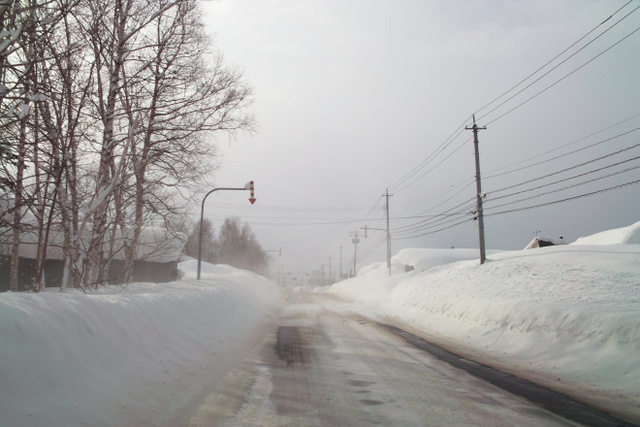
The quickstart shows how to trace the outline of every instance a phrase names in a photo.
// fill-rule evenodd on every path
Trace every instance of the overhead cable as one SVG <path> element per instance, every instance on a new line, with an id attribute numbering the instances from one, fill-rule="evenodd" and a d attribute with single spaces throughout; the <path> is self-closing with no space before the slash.
<path id="1" fill-rule="evenodd" d="M 636 180 L 614 186 L 591 192 L 567 198 L 525 207 L 511 209 L 492 213 L 485 215 L 488 216 L 492 216 L 515 212 L 543 207 L 574 200 L 578 199 L 592 196 L 606 192 L 621 189 L 633 185 L 640 183 L 640 179 Z"/>
<path id="2" fill-rule="evenodd" d="M 517 83 L 509 89 L 475 112 L 476 115 L 496 102 L 541 71 L 546 67 L 559 58 L 607 22 L 623 9 L 627 7 L 634 0 L 630 0 L 607 18 L 593 28 L 580 38 L 550 60 Z M 592 40 L 586 45 L 558 65 L 560 65 L 590 44 L 603 34 Z M 493 109 L 479 118 L 483 117 L 495 110 L 495 108 Z M 558 67 L 556 66 L 540 78 L 542 78 L 554 69 Z M 498 108 L 504 104 L 499 104 L 496 108 Z M 533 82 L 536 83 L 539 79 Z M 512 98 L 509 98 L 506 102 Z M 609 28 L 610 30 L 613 26 Z"/>
<path id="3" fill-rule="evenodd" d="M 486 125 L 489 125 L 499 120 L 532 100 L 571 76 L 592 62 L 618 45 L 639 31 L 640 31 L 640 26 L 604 50 L 567 74 L 533 95 L 528 98 L 524 101 L 511 108 L 502 114 L 488 122 Z M 634 11 L 640 8 L 639 5 Z"/>

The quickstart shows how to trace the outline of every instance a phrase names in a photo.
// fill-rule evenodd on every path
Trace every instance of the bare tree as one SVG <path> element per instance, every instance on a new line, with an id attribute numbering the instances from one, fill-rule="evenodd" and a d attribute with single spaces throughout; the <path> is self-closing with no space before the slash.
<path id="1" fill-rule="evenodd" d="M 267 253 L 262 248 L 255 236 L 249 224 L 245 223 L 241 225 L 239 217 L 226 218 L 220 229 L 218 240 L 218 250 L 217 263 L 226 264 L 239 268 L 250 270 L 260 274 L 266 274 L 269 262 Z"/>
<path id="2" fill-rule="evenodd" d="M 202 260 L 211 263 L 215 263 L 218 250 L 218 243 L 215 236 L 215 230 L 211 221 L 205 218 L 202 225 L 202 251 L 201 256 Z M 183 252 L 186 255 L 194 258 L 198 258 L 200 231 L 200 227 L 198 223 L 192 224 L 188 233 Z"/>
<path id="3" fill-rule="evenodd" d="M 132 53 L 133 60 L 124 69 L 123 107 L 134 126 L 130 135 L 132 166 L 135 183 L 133 230 L 132 240 L 126 250 L 135 253 L 145 221 L 145 212 L 153 212 L 158 220 L 178 211 L 178 207 L 167 198 L 167 188 L 183 191 L 190 189 L 213 168 L 216 148 L 206 138 L 217 132 L 232 132 L 240 129 L 251 130 L 254 120 L 243 111 L 251 102 L 252 91 L 243 81 L 241 74 L 223 64 L 221 56 L 213 56 L 209 50 L 210 42 L 206 36 L 197 2 L 192 0 L 184 0 L 167 9 L 164 2 L 159 2 L 159 11 L 148 28 L 141 32 L 140 47 Z M 127 280 L 132 276 L 134 256 L 127 256 Z"/>
<path id="4" fill-rule="evenodd" d="M 240 72 L 224 65 L 221 54 L 211 51 L 196 0 L 0 0 L 0 186 L 12 195 L 0 201 L 0 216 L 12 231 L 9 247 L 12 257 L 12 287 L 17 290 L 19 249 L 25 241 L 23 216 L 28 213 L 35 219 L 29 221 L 37 248 L 33 290 L 39 290 L 45 283 L 44 266 L 53 246 L 64 260 L 63 286 L 95 286 L 104 283 L 110 260 L 117 256 L 126 260 L 125 280 L 131 280 L 144 226 L 153 224 L 168 228 L 187 209 L 186 199 L 197 191 L 197 184 L 216 167 L 215 135 L 253 129 L 253 118 L 245 112 L 253 97 Z"/>
<path id="5" fill-rule="evenodd" d="M 78 286 L 82 274 L 81 267 L 81 238 L 87 223 L 80 221 L 80 201 L 83 197 L 79 183 L 81 166 L 79 151 L 88 131 L 86 107 L 92 85 L 92 74 L 95 66 L 93 62 L 88 63 L 82 59 L 87 50 L 83 43 L 81 22 L 85 19 L 87 9 L 82 0 L 58 0 L 57 6 L 61 14 L 56 36 L 45 40 L 45 46 L 51 58 L 52 65 L 45 81 L 49 91 L 46 103 L 41 104 L 48 134 L 56 135 L 58 142 L 53 146 L 52 157 L 58 164 L 56 182 L 57 207 L 59 211 L 64 269 L 62 289 L 68 286 Z"/>
<path id="6" fill-rule="evenodd" d="M 41 148 L 39 144 L 40 124 L 36 106 L 46 98 L 40 91 L 40 77 L 45 61 L 41 42 L 50 35 L 53 22 L 58 15 L 46 13 L 53 1 L 35 0 L 26 1 L 6 1 L 0 4 L 0 16 L 2 20 L 3 36 L 7 37 L 2 44 L 1 50 L 0 71 L 2 82 L 0 86 L 0 118 L 3 130 L 3 152 L 18 153 L 8 162 L 3 164 L 5 187 L 10 187 L 13 196 L 10 289 L 17 290 L 20 246 L 24 229 L 23 217 L 29 208 L 37 221 L 34 228 L 37 232 L 37 253 L 35 257 L 40 263 L 44 259 L 43 242 L 46 238 L 46 231 L 43 227 L 45 212 L 48 204 L 49 174 L 42 176 L 39 163 Z M 3 162 L 7 157 L 1 155 Z"/>

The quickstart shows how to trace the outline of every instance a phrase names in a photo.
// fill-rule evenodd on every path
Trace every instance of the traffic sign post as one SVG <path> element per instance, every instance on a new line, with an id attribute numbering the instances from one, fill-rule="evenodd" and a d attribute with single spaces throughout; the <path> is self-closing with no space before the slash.
<path id="1" fill-rule="evenodd" d="M 247 189 L 247 185 L 249 188 L 248 188 L 250 191 L 250 196 L 249 200 L 252 205 L 254 204 L 256 200 L 254 194 L 254 181 L 251 181 L 245 185 L 245 189 Z"/>
<path id="2" fill-rule="evenodd" d="M 244 187 L 240 188 L 233 188 L 225 187 L 215 188 L 209 191 L 204 197 L 202 201 L 201 207 L 201 211 L 199 233 L 198 251 L 197 274 L 197 280 L 200 280 L 201 276 L 202 242 L 203 227 L 204 213 L 204 208 L 205 202 L 208 196 L 215 191 L 219 191 L 223 190 L 228 191 L 243 191 L 250 190 L 251 194 L 249 200 L 252 205 L 256 202 L 254 191 L 254 181 L 249 181 Z"/>

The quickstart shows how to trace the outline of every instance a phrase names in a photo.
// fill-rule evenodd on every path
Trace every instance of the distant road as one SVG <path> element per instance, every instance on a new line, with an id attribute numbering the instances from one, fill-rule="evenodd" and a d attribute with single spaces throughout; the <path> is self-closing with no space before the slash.
<path id="1" fill-rule="evenodd" d="M 326 311 L 319 302 L 325 295 L 294 293 L 282 315 L 259 346 L 195 405 L 189 414 L 183 414 L 181 420 L 172 420 L 172 424 L 197 427 L 212 426 L 458 426 L 464 425 L 489 426 L 574 426 L 579 424 L 565 419 L 436 358 L 413 346 L 399 336 L 357 316 Z"/>

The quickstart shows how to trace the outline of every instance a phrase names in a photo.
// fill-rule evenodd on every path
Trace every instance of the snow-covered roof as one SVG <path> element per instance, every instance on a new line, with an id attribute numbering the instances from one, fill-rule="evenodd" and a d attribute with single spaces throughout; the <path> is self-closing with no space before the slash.
<path id="1" fill-rule="evenodd" d="M 540 236 L 536 236 L 524 249 L 530 249 L 542 247 L 546 246 L 561 245 L 567 244 L 567 242 L 561 237 Z"/>
<path id="2" fill-rule="evenodd" d="M 157 227 L 143 227 L 139 246 L 136 252 L 136 259 L 163 263 L 177 261 L 183 249 L 185 237 L 168 232 L 165 228 Z M 20 258 L 36 259 L 37 243 L 37 234 L 33 232 L 22 232 L 21 237 L 21 243 L 19 249 Z M 50 236 L 46 259 L 52 260 L 63 259 L 63 233 L 54 230 Z M 125 239 L 130 241 L 133 234 L 133 229 L 127 229 L 124 236 L 120 232 L 115 241 L 116 252 L 113 258 L 122 261 L 125 257 L 123 246 Z M 82 247 L 88 247 L 89 238 L 88 233 L 82 238 Z M 11 252 L 7 244 L 1 251 L 7 255 Z M 105 242 L 105 252 L 108 248 L 108 242 Z"/>

